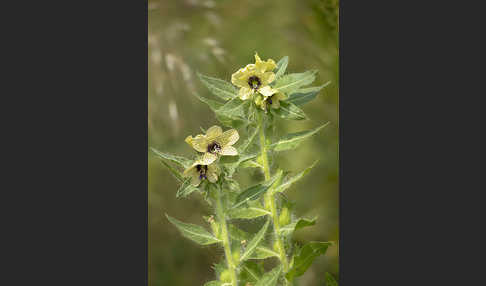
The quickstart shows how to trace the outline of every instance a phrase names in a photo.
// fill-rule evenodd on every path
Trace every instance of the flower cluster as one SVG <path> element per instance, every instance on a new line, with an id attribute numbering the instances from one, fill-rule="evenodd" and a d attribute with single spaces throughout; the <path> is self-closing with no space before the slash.
<path id="1" fill-rule="evenodd" d="M 240 88 L 238 95 L 241 100 L 254 100 L 255 104 L 264 110 L 267 110 L 269 106 L 277 110 L 280 106 L 279 101 L 287 98 L 284 94 L 277 89 L 273 88 L 271 85 L 277 77 L 273 71 L 277 66 L 272 58 L 263 62 L 256 52 L 255 57 L 255 64 L 249 64 L 245 67 L 232 74 L 231 81 L 234 85 Z"/>
<path id="2" fill-rule="evenodd" d="M 233 156 L 238 155 L 237 149 L 233 145 L 238 141 L 239 137 L 237 130 L 231 129 L 224 132 L 221 127 L 214 125 L 207 130 L 205 135 L 200 134 L 194 137 L 188 136 L 185 140 L 188 144 L 198 152 L 203 154 L 187 169 L 183 173 L 184 177 L 190 177 L 192 185 L 197 186 L 205 179 L 212 183 L 216 182 L 221 171 L 216 162 L 219 155 Z"/>

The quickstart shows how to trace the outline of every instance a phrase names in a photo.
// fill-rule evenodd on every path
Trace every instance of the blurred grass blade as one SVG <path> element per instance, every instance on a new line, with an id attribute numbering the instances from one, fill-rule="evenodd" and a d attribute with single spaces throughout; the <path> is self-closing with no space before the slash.
<path id="1" fill-rule="evenodd" d="M 275 151 L 281 151 L 294 149 L 299 146 L 302 141 L 317 133 L 319 131 L 325 127 L 330 123 L 328 122 L 316 128 L 310 130 L 293 133 L 291 133 L 287 135 L 282 138 L 277 142 L 270 145 L 270 149 L 271 148 Z"/>
<path id="2" fill-rule="evenodd" d="M 188 159 L 181 156 L 174 155 L 167 153 L 162 152 L 155 149 L 156 148 L 151 147 L 150 149 L 158 156 L 164 159 L 166 159 L 176 163 L 186 169 L 190 167 L 192 165 L 192 161 Z"/>
<path id="3" fill-rule="evenodd" d="M 295 256 L 293 265 L 286 275 L 286 278 L 291 281 L 296 277 L 303 275 L 313 262 L 316 257 L 325 253 L 328 248 L 333 243 L 329 242 L 309 242 L 302 247 L 297 255 Z"/>
<path id="4" fill-rule="evenodd" d="M 237 97 L 238 91 L 231 83 L 225 81 L 220 79 L 207 76 L 197 73 L 198 76 L 205 86 L 215 95 L 225 100 L 233 99 L 233 98 Z"/>
<path id="5" fill-rule="evenodd" d="M 265 273 L 262 277 L 255 285 L 256 286 L 273 286 L 277 285 L 277 282 L 280 275 L 280 273 L 282 269 L 282 265 L 278 265 L 269 272 Z"/>
<path id="6" fill-rule="evenodd" d="M 298 90 L 300 87 L 305 86 L 310 84 L 314 81 L 316 76 L 317 70 L 312 70 L 301 73 L 294 73 L 285 75 L 278 79 L 277 79 L 274 87 L 280 91 L 286 94 L 290 94 Z"/>
<path id="7" fill-rule="evenodd" d="M 255 236 L 251 239 L 246 248 L 244 253 L 241 255 L 240 259 L 240 263 L 245 261 L 252 254 L 263 239 L 264 237 L 270 221 L 268 219 L 264 225 Z"/>
<path id="8" fill-rule="evenodd" d="M 222 286 L 223 284 L 223 282 L 215 280 L 214 281 L 210 281 L 204 284 L 204 286 Z"/>
<path id="9" fill-rule="evenodd" d="M 285 72 L 288 65 L 289 56 L 285 56 L 277 62 L 277 70 L 276 75 L 275 73 L 277 79 L 283 75 L 284 75 Z"/>
<path id="10" fill-rule="evenodd" d="M 222 241 L 215 237 L 201 226 L 182 222 L 177 220 L 178 219 L 173 218 L 166 214 L 167 219 L 174 225 L 176 226 L 183 236 L 201 245 L 208 245 L 221 242 Z"/>
<path id="11" fill-rule="evenodd" d="M 285 181 L 285 182 L 281 184 L 273 190 L 273 193 L 283 192 L 287 189 L 293 184 L 301 179 L 317 164 L 318 160 L 316 160 L 313 164 L 289 179 Z"/>

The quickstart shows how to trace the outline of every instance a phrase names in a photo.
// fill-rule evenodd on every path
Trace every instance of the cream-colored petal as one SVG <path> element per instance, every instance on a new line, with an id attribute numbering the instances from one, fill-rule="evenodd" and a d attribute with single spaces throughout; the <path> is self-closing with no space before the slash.
<path id="1" fill-rule="evenodd" d="M 232 129 L 225 131 L 222 135 L 215 139 L 220 145 L 223 149 L 226 146 L 232 145 L 238 141 L 239 137 L 239 135 L 236 129 Z"/>
<path id="2" fill-rule="evenodd" d="M 284 94 L 285 93 L 279 92 L 273 96 L 275 97 L 279 100 L 284 100 L 288 97 Z"/>
<path id="3" fill-rule="evenodd" d="M 253 94 L 253 90 L 248 87 L 242 87 L 239 91 L 239 95 L 238 95 L 241 100 L 247 100 L 252 97 L 250 96 Z"/>
<path id="4" fill-rule="evenodd" d="M 263 85 L 267 85 L 274 81 L 276 77 L 275 73 L 271 72 L 266 72 L 261 75 L 262 86 Z"/>
<path id="5" fill-rule="evenodd" d="M 192 147 L 193 146 L 192 143 L 193 139 L 192 136 L 187 136 L 185 140 L 185 142 L 191 146 Z"/>
<path id="6" fill-rule="evenodd" d="M 270 97 L 271 96 L 277 92 L 279 91 L 275 89 L 273 89 L 269 86 L 268 85 L 263 87 L 258 90 L 260 94 L 261 94 L 266 97 Z"/>
<path id="7" fill-rule="evenodd" d="M 248 79 L 255 74 L 257 70 L 255 65 L 254 64 L 250 64 L 243 68 L 239 69 L 238 71 L 232 74 L 231 81 L 233 84 L 239 87 L 248 87 Z"/>
<path id="8" fill-rule="evenodd" d="M 192 165 L 192 166 L 186 169 L 183 173 L 183 177 L 188 177 L 192 176 L 192 172 L 195 170 L 195 166 L 197 165 Z"/>
<path id="9" fill-rule="evenodd" d="M 219 153 L 220 155 L 229 156 L 234 156 L 238 155 L 238 152 L 236 148 L 232 146 L 226 146 L 222 148 Z"/>
<path id="10" fill-rule="evenodd" d="M 191 183 L 192 185 L 197 186 L 200 184 L 202 180 L 200 176 L 199 172 L 195 171 L 197 172 L 192 172 L 191 175 L 192 175 L 191 178 Z"/>
<path id="11" fill-rule="evenodd" d="M 216 137 L 220 136 L 223 132 L 222 128 L 219 126 L 216 125 L 209 128 L 206 133 L 207 140 L 210 141 Z"/>
<path id="12" fill-rule="evenodd" d="M 206 136 L 201 135 L 197 135 L 196 137 L 192 139 L 192 147 L 199 152 L 206 152 L 208 144 Z"/>
<path id="13" fill-rule="evenodd" d="M 255 54 L 255 65 L 257 69 L 260 73 L 263 73 L 274 70 L 276 67 L 276 65 L 273 59 L 269 59 L 266 61 L 262 61 L 258 55 L 259 54 Z"/>
<path id="14" fill-rule="evenodd" d="M 278 99 L 272 99 L 272 101 L 271 108 L 276 109 L 278 109 L 280 107 L 280 103 Z"/>
<path id="15" fill-rule="evenodd" d="M 212 164 L 208 166 L 208 170 L 206 176 L 208 180 L 212 183 L 214 183 L 218 180 L 218 176 L 220 172 L 220 171 L 219 167 L 215 164 Z"/>
<path id="16" fill-rule="evenodd" d="M 197 162 L 198 164 L 203 165 L 208 165 L 214 162 L 218 158 L 216 154 L 212 154 L 212 153 L 207 152 L 202 155 Z"/>

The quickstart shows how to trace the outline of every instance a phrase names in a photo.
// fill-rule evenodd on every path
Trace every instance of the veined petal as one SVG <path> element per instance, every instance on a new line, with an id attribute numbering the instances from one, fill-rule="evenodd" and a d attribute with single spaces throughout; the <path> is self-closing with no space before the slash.
<path id="1" fill-rule="evenodd" d="M 207 140 L 210 141 L 216 137 L 220 136 L 223 133 L 222 128 L 216 125 L 209 128 L 206 133 Z"/>
<path id="2" fill-rule="evenodd" d="M 249 64 L 244 68 L 240 69 L 236 72 L 232 74 L 231 81 L 233 84 L 239 87 L 248 87 L 248 79 L 255 74 L 257 70 L 255 64 Z"/>
<path id="3" fill-rule="evenodd" d="M 248 83 L 246 87 L 242 87 L 239 91 L 239 95 L 238 95 L 241 100 L 246 100 L 250 98 L 253 93 L 253 90 L 248 87 Z"/>
<path id="4" fill-rule="evenodd" d="M 215 164 L 212 164 L 208 166 L 208 168 L 206 176 L 208 180 L 212 183 L 214 183 L 218 180 L 218 176 L 220 172 L 220 171 L 219 167 Z"/>
<path id="5" fill-rule="evenodd" d="M 206 136 L 202 135 L 197 135 L 196 137 L 192 139 L 192 147 L 199 152 L 206 152 L 208 144 Z"/>
<path id="6" fill-rule="evenodd" d="M 185 142 L 191 146 L 192 147 L 193 146 L 192 143 L 193 139 L 192 136 L 187 136 L 185 140 Z"/>
<path id="7" fill-rule="evenodd" d="M 220 144 L 223 149 L 225 146 L 232 145 L 238 141 L 239 137 L 239 135 L 236 129 L 231 129 L 226 131 L 215 140 Z"/>
<path id="8" fill-rule="evenodd" d="M 216 154 L 211 154 L 213 153 L 205 152 L 201 158 L 197 161 L 197 164 L 204 165 L 209 165 L 213 163 L 218 158 Z"/>
<path id="9" fill-rule="evenodd" d="M 266 72 L 261 75 L 262 85 L 267 85 L 274 81 L 276 77 L 275 73 L 271 72 Z"/>
<path id="10" fill-rule="evenodd" d="M 263 87 L 258 90 L 260 93 L 261 94 L 266 97 L 269 97 L 278 92 L 278 90 L 274 89 L 273 89 L 269 86 L 268 85 Z"/>
<path id="11" fill-rule="evenodd" d="M 234 156 L 238 155 L 238 152 L 236 148 L 228 145 L 228 146 L 223 147 L 219 153 L 221 155 L 230 156 Z"/>
<path id="12" fill-rule="evenodd" d="M 273 59 L 269 59 L 266 61 L 262 61 L 256 52 L 255 57 L 255 65 L 257 69 L 260 73 L 265 73 L 265 72 L 274 70 L 276 68 L 276 64 L 274 60 Z"/>

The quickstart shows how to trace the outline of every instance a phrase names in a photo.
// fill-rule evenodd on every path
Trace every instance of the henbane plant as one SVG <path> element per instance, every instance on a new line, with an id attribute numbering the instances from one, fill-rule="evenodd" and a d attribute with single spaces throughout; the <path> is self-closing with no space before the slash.
<path id="1" fill-rule="evenodd" d="M 321 86 L 308 87 L 315 79 L 317 71 L 285 74 L 289 57 L 285 57 L 276 63 L 271 59 L 264 61 L 255 53 L 255 62 L 235 72 L 231 77 L 231 82 L 199 74 L 200 81 L 220 100 L 210 99 L 196 95 L 200 101 L 206 103 L 227 130 L 219 126 L 212 126 L 202 134 L 186 137 L 185 142 L 197 152 L 193 159 L 161 152 L 151 148 L 181 185 L 175 196 L 182 199 L 193 193 L 200 193 L 215 212 L 205 218 L 211 231 L 201 226 L 185 223 L 166 215 L 169 221 L 187 238 L 201 245 L 219 244 L 224 250 L 222 261 L 213 267 L 216 273 L 216 280 L 205 283 L 204 286 L 260 286 L 293 285 L 295 278 L 303 275 L 317 257 L 325 253 L 332 242 L 309 242 L 303 245 L 292 242 L 293 233 L 302 228 L 314 225 L 317 218 L 296 218 L 292 213 L 292 204 L 284 195 L 316 165 L 317 161 L 292 176 L 272 160 L 277 153 L 297 148 L 302 142 L 324 128 L 328 122 L 313 129 L 289 134 L 275 140 L 275 120 L 304 120 L 308 118 L 300 106 L 312 100 L 329 82 Z M 257 184 L 242 188 L 232 176 L 246 168 L 259 168 L 265 179 Z M 239 220 L 252 220 L 262 225 L 257 232 L 249 233 L 238 225 Z M 327 285 L 338 285 L 333 277 L 326 272 L 325 279 Z M 246 134 L 244 141 L 240 137 L 240 132 Z"/>

